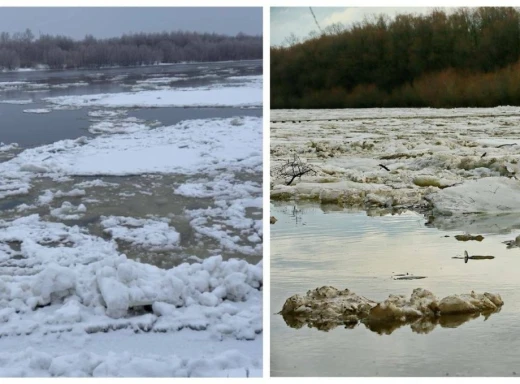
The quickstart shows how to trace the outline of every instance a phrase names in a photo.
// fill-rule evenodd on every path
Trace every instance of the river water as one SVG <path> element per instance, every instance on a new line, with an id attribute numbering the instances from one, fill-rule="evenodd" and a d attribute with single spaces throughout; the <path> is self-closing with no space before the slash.
<path id="1" fill-rule="evenodd" d="M 29 113 L 23 111 L 48 108 L 49 104 L 42 99 L 49 97 L 105 93 L 134 92 L 159 86 L 193 88 L 225 85 L 236 81 L 236 76 L 257 76 L 262 74 L 262 60 L 255 61 L 183 64 L 130 68 L 115 68 L 91 70 L 44 71 L 0 73 L 0 144 L 18 143 L 19 148 L 8 152 L 0 152 L 0 162 L 8 160 L 24 149 L 52 143 L 60 140 L 96 136 L 87 129 L 104 118 L 88 116 L 91 112 L 102 108 L 76 108 L 68 109 L 50 108 L 49 113 Z M 78 225 L 95 235 L 107 237 L 100 225 L 100 217 L 113 215 L 137 218 L 165 217 L 170 219 L 170 224 L 182 235 L 179 250 L 163 252 L 141 249 L 124 242 L 118 241 L 120 251 L 126 253 L 128 257 L 164 268 L 169 268 L 186 261 L 190 261 L 189 257 L 203 258 L 220 253 L 225 260 L 231 257 L 245 258 L 250 262 L 258 262 L 263 255 L 246 255 L 225 247 L 215 239 L 196 233 L 191 225 L 187 211 L 212 207 L 215 203 L 213 198 L 185 197 L 173 194 L 174 189 L 185 183 L 211 179 L 214 175 L 199 174 L 188 177 L 181 174 L 145 174 L 129 177 L 75 177 L 59 181 L 43 177 L 34 179 L 32 187 L 28 194 L 11 196 L 0 200 L 0 219 L 11 219 L 30 214 L 39 214 L 44 220 L 59 221 L 49 213 L 50 208 L 59 207 L 65 200 L 75 205 L 86 203 L 89 212 L 79 221 L 64 221 L 68 225 Z M 143 108 L 124 108 L 124 119 L 138 119 L 140 123 L 151 127 L 170 126 L 186 120 L 224 118 L 240 116 L 262 116 L 262 108 Z M 46 191 L 71 191 L 77 183 L 92 181 L 97 179 L 112 186 L 88 188 L 86 196 L 55 197 L 50 206 L 37 204 L 38 198 Z M 252 182 L 261 187 L 262 174 L 236 173 L 232 176 L 237 183 Z M 248 209 L 246 218 L 257 220 L 262 219 L 262 209 Z M 228 228 L 229 236 L 242 236 L 243 228 Z M 32 206 L 21 214 L 16 208 L 23 204 Z M 176 78 L 170 83 L 160 83 L 164 78 Z M 11 101 L 27 100 L 26 105 Z"/>
<path id="2" fill-rule="evenodd" d="M 45 114 L 24 113 L 23 110 L 44 108 L 49 104 L 41 99 L 49 97 L 128 92 L 132 87 L 147 81 L 165 77 L 177 77 L 182 74 L 182 80 L 171 83 L 169 87 L 202 87 L 218 83 L 227 83 L 229 77 L 262 74 L 262 61 L 246 61 L 240 62 L 191 64 L 182 64 L 159 66 L 94 70 L 43 71 L 0 73 L 0 84 L 11 82 L 26 82 L 26 86 L 4 88 L 0 87 L 0 100 L 31 100 L 30 104 L 0 104 L 0 142 L 9 143 L 14 142 L 23 147 L 30 147 L 50 143 L 64 139 L 72 139 L 82 136 L 92 136 L 87 130 L 90 125 L 88 114 L 89 108 L 53 111 Z M 183 120 L 213 118 L 223 118 L 237 116 L 262 116 L 262 109 L 216 108 L 131 108 L 128 114 L 151 123 L 157 122 L 162 125 L 173 125 Z"/>
<path id="3" fill-rule="evenodd" d="M 429 227 L 423 215 L 408 211 L 397 214 L 372 213 L 369 217 L 366 212 L 347 210 L 334 205 L 283 202 L 271 205 L 271 214 L 279 220 L 271 228 L 271 375 L 276 376 L 514 376 L 520 373 L 520 337 L 517 331 L 517 321 L 520 314 L 520 300 L 518 272 L 520 268 L 520 248 L 508 249 L 503 241 L 514 239 L 520 233 L 517 229 L 509 233 L 478 233 L 484 236 L 484 241 L 458 241 L 453 237 L 464 232 L 441 230 Z M 295 329 L 286 324 L 279 313 L 286 298 L 325 285 L 349 290 L 373 300 L 384 300 L 391 294 L 403 294 L 409 297 L 413 289 L 419 287 L 429 289 L 439 298 L 452 294 L 487 291 L 500 294 L 505 303 L 501 311 L 488 317 L 466 318 L 440 324 L 426 333 L 417 333 L 409 324 L 396 329 L 373 332 L 361 324 L 351 329 L 340 327 L 325 331 L 306 327 Z M 470 255 L 494 255 L 495 259 L 465 261 L 454 257 L 462 257 L 466 249 Z M 427 277 L 419 280 L 395 280 L 395 275 L 406 274 Z"/>

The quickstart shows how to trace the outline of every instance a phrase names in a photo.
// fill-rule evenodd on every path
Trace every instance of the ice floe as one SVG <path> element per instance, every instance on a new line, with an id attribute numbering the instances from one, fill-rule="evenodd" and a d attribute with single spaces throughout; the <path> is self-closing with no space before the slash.
<path id="1" fill-rule="evenodd" d="M 87 209 L 84 204 L 79 204 L 78 206 L 74 206 L 71 202 L 66 201 L 62 203 L 61 207 L 50 210 L 51 215 L 60 219 L 65 220 L 77 220 L 83 216 Z"/>
<path id="2" fill-rule="evenodd" d="M 249 86 L 225 87 L 217 87 L 205 89 L 193 88 L 181 88 L 161 90 L 142 91 L 138 92 L 72 96 L 62 96 L 42 99 L 45 101 L 56 105 L 82 107 L 89 107 L 93 106 L 117 108 L 146 107 L 204 107 L 241 106 L 262 105 L 262 99 L 261 84 L 259 88 L 256 83 Z"/>
<path id="3" fill-rule="evenodd" d="M 168 83 L 184 80 L 186 80 L 182 77 L 154 77 L 156 78 L 151 78 L 143 80 L 140 80 L 136 81 L 136 84 L 170 84 Z"/>
<path id="4" fill-rule="evenodd" d="M 230 124 L 231 119 L 195 120 L 180 123 L 174 126 L 157 128 L 150 130 L 112 136 L 102 136 L 91 139 L 81 138 L 74 140 L 62 140 L 52 144 L 25 150 L 13 159 L 0 164 L 0 172 L 4 175 L 26 181 L 38 174 L 81 175 L 132 175 L 146 173 L 180 173 L 191 174 L 205 172 L 210 173 L 222 168 L 232 171 L 261 171 L 262 163 L 261 145 L 262 129 L 262 118 L 246 117 L 244 126 L 234 127 Z M 0 177 L 0 191 L 13 185 L 12 181 Z"/>
<path id="5" fill-rule="evenodd" d="M 261 217 L 248 217 L 245 211 L 249 208 L 254 208 L 260 212 L 262 208 L 262 189 L 260 184 L 252 182 L 237 182 L 233 175 L 221 175 L 212 180 L 205 180 L 195 183 L 186 183 L 175 189 L 174 194 L 202 198 L 213 198 L 215 203 L 212 207 L 197 209 L 186 210 L 186 214 L 191 218 L 191 225 L 197 233 L 217 240 L 224 249 L 232 250 L 247 255 L 262 255 L 263 221 Z M 232 233 L 232 229 L 239 230 L 240 236 Z"/>
<path id="6" fill-rule="evenodd" d="M 14 100 L 1 100 L 0 98 L 0 103 L 7 104 L 20 104 L 18 105 L 30 104 L 34 101 L 30 99 L 24 99 L 18 100 L 12 99 Z"/>
<path id="7" fill-rule="evenodd" d="M 123 109 L 117 110 L 111 110 L 100 109 L 96 110 L 89 110 L 88 112 L 88 116 L 94 118 L 118 118 L 123 116 L 127 114 L 128 111 Z"/>
<path id="8" fill-rule="evenodd" d="M 51 111 L 51 109 L 44 108 L 41 108 L 37 109 L 26 109 L 22 111 L 25 113 L 30 113 L 39 114 L 50 113 Z"/>
<path id="9" fill-rule="evenodd" d="M 108 217 L 102 217 L 101 224 L 105 229 L 105 232 L 109 233 L 114 239 L 121 240 L 131 243 L 137 246 L 144 246 L 148 249 L 153 250 L 163 250 L 174 249 L 178 246 L 180 239 L 180 234 L 174 228 L 169 226 L 170 220 L 166 218 L 160 219 L 137 219 L 129 217 L 113 216 Z"/>
<path id="10" fill-rule="evenodd" d="M 63 334 L 63 338 L 79 343 L 97 333 L 125 329 L 151 336 L 160 332 L 162 341 L 170 339 L 174 344 L 162 357 L 164 364 L 191 347 L 185 338 L 182 349 L 175 347 L 175 342 L 186 336 L 186 332 L 203 331 L 200 336 L 209 341 L 215 338 L 222 341 L 262 340 L 262 263 L 255 265 L 236 259 L 225 261 L 219 256 L 208 258 L 200 263 L 186 264 L 167 270 L 129 260 L 117 251 L 116 243 L 90 235 L 80 227 L 43 221 L 37 214 L 10 221 L 0 220 L 0 308 L 0 333 L 3 345 L 12 341 L 34 345 L 49 336 Z M 60 354 L 55 351 L 18 350 L 15 365 L 6 363 L 11 359 L 2 353 L 0 361 L 0 373 L 4 375 L 24 373 L 28 375 L 86 375 L 108 374 L 106 369 L 94 371 L 114 348 L 122 352 L 119 342 L 111 347 L 105 346 L 103 353 L 76 355 L 72 353 Z M 244 376 L 247 370 L 261 369 L 261 354 L 251 351 L 241 359 L 231 362 L 226 359 L 214 366 L 211 362 L 214 355 L 228 353 L 216 344 L 211 352 L 203 358 L 199 355 L 200 368 L 175 371 L 152 370 L 134 371 L 140 367 L 139 353 L 132 353 L 126 360 L 127 371 L 118 373 L 124 376 L 130 372 L 141 375 L 154 371 L 156 375 L 178 375 L 182 376 L 219 375 L 214 371 L 225 372 L 229 369 L 241 369 Z M 126 342 L 135 347 L 139 345 L 149 349 L 145 359 L 155 355 L 141 338 L 135 336 Z M 68 349 L 66 341 L 53 340 L 53 346 L 64 344 L 59 350 Z M 93 358 L 97 363 L 87 368 L 80 368 Z M 28 364 L 36 359 L 42 363 Z M 184 364 L 191 359 L 182 358 Z M 58 363 L 62 368 L 56 370 Z"/>
<path id="11" fill-rule="evenodd" d="M 450 215 L 459 213 L 463 214 L 474 213 L 505 213 L 520 212 L 520 183 L 516 180 L 503 177 L 488 177 L 482 179 L 467 181 L 460 185 L 445 189 L 434 194 L 429 197 L 434 207 L 434 210 L 442 214 Z"/>
<path id="12" fill-rule="evenodd" d="M 436 218 L 434 226 L 450 225 L 457 230 L 456 220 L 460 219 L 458 229 L 470 230 L 467 226 L 470 221 L 491 218 L 482 216 L 464 220 L 463 214 L 482 213 L 495 216 L 497 226 L 502 220 L 496 215 L 520 210 L 520 199 L 516 196 L 520 174 L 520 144 L 516 124 L 520 111 L 518 107 L 434 109 L 427 108 L 405 109 L 291 110 L 273 110 L 271 118 L 271 199 L 306 199 L 368 209 L 375 207 L 390 209 L 410 208 L 424 212 L 431 211 Z M 279 177 L 279 168 L 295 156 L 315 171 L 295 180 L 291 185 L 286 185 L 288 177 Z M 512 228 L 509 221 L 505 228 Z"/>
<path id="13" fill-rule="evenodd" d="M 379 303 L 358 295 L 348 290 L 339 290 L 330 286 L 324 286 L 307 292 L 306 296 L 294 295 L 286 300 L 280 313 L 284 318 L 288 325 L 299 328 L 305 324 L 325 331 L 341 325 L 351 328 L 362 322 L 367 328 L 380 333 L 389 333 L 403 325 L 410 324 L 413 330 L 420 333 L 429 333 L 438 323 L 453 327 L 453 316 L 458 315 L 463 317 L 454 319 L 458 325 L 482 314 L 487 316 L 500 310 L 504 303 L 499 294 L 485 293 L 481 294 L 475 293 L 452 295 L 439 299 L 430 291 L 420 288 L 414 289 L 409 299 L 403 295 L 391 295 L 385 300 Z"/>
<path id="14" fill-rule="evenodd" d="M 0 144 L 0 151 L 13 153 L 14 158 L 0 163 L 0 199 L 7 198 L 5 213 L 0 222 L 0 376 L 262 376 L 262 315 L 263 265 L 250 260 L 259 260 L 262 254 L 261 183 L 241 179 L 262 179 L 262 119 L 254 117 L 186 121 L 166 128 L 127 115 L 128 110 L 120 108 L 164 106 L 228 106 L 259 107 L 262 102 L 261 79 L 238 79 L 230 86 L 216 84 L 206 88 L 181 88 L 102 95 L 67 96 L 47 100 L 46 111 L 88 107 L 89 132 L 99 136 L 65 140 L 17 152 L 15 145 Z M 146 207 L 139 207 L 137 218 L 124 213 L 124 204 L 106 208 L 108 198 L 135 203 L 142 194 L 151 203 L 157 190 L 189 202 L 178 219 L 172 212 L 147 214 Z M 56 85 L 29 83 L 0 86 L 0 90 L 21 89 L 26 91 L 87 85 L 73 82 Z M 208 245 L 209 251 L 189 255 L 181 225 L 200 247 Z M 159 268 L 149 263 L 148 254 L 166 256 L 172 259 L 173 268 Z M 141 82 L 136 86 L 154 88 L 166 86 L 173 80 L 158 77 Z M 24 110 L 28 113 L 44 112 L 42 108 Z M 114 176 L 139 176 L 118 179 Z M 167 179 L 172 185 L 160 184 Z"/>
<path id="15" fill-rule="evenodd" d="M 6 152 L 10 151 L 14 149 L 16 149 L 20 146 L 17 143 L 5 144 L 2 142 L 0 142 L 0 152 Z"/>
<path id="16" fill-rule="evenodd" d="M 120 119 L 112 121 L 108 120 L 104 120 L 93 123 L 88 129 L 90 133 L 97 134 L 106 134 L 123 133 L 140 132 L 148 130 L 150 127 L 142 123 L 142 121 L 134 117 L 130 117 L 125 119 Z"/>

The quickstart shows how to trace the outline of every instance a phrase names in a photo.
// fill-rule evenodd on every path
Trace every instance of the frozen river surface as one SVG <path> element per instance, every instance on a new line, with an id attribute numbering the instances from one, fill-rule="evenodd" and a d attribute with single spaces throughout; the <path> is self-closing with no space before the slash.
<path id="1" fill-rule="evenodd" d="M 262 89 L 261 62 L 251 62 L 178 65 L 116 70 L 14 73 L 0 75 L 0 288 L 0 376 L 260 376 L 262 365 Z"/>

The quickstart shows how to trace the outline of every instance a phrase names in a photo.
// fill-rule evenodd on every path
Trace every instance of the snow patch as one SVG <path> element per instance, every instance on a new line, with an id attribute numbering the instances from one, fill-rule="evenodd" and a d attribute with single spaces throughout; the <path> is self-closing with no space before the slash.
<path id="1" fill-rule="evenodd" d="M 67 96 L 53 97 L 42 99 L 45 101 L 53 104 L 65 106 L 86 107 L 94 106 L 115 108 L 128 107 L 197 107 L 252 106 L 250 105 L 258 106 L 262 105 L 262 88 L 255 83 L 250 86 L 236 87 L 225 87 L 204 89 L 196 88 L 183 88 L 143 91 L 135 93 L 119 93 L 73 96 Z"/>
<path id="2" fill-rule="evenodd" d="M 145 247 L 151 250 L 167 250 L 177 248 L 180 240 L 180 235 L 174 228 L 169 226 L 169 219 L 137 219 L 128 217 L 116 216 L 111 216 L 107 217 L 103 216 L 100 224 L 105 228 L 104 231 L 110 234 L 114 239 L 126 241 L 135 245 Z"/>
<path id="3" fill-rule="evenodd" d="M 30 104 L 34 101 L 30 99 L 24 99 L 22 100 L 0 100 L 0 103 L 7 104 L 15 104 L 19 105 Z"/>
<path id="4" fill-rule="evenodd" d="M 80 219 L 87 210 L 85 204 L 80 204 L 76 206 L 67 201 L 62 203 L 61 207 L 54 209 L 50 210 L 51 215 L 60 219 L 65 220 L 76 220 Z"/>
<path id="5" fill-rule="evenodd" d="M 51 111 L 51 109 L 44 108 L 41 108 L 37 109 L 26 109 L 22 111 L 25 113 L 30 113 L 39 114 L 50 113 Z"/>

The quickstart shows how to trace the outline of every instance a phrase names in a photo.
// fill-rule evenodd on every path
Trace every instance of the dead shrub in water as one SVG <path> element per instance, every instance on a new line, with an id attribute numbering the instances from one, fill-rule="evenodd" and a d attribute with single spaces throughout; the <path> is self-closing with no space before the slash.
<path id="1" fill-rule="evenodd" d="M 279 167 L 273 170 L 275 176 L 279 177 L 284 179 L 287 186 L 292 184 L 293 181 L 297 178 L 301 178 L 302 176 L 307 174 L 316 175 L 317 172 L 310 166 L 302 161 L 297 154 L 294 154 L 292 159 L 287 160 L 286 162 Z"/>

